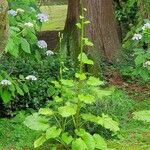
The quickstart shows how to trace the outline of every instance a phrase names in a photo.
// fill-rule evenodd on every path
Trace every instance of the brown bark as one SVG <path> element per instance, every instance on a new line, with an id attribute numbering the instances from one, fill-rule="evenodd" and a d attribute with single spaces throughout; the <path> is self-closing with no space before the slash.
<path id="1" fill-rule="evenodd" d="M 94 43 L 94 47 L 91 47 L 87 48 L 88 53 L 91 55 L 97 65 L 99 65 L 100 61 L 100 57 L 103 55 L 105 58 L 107 62 L 112 63 L 114 58 L 118 56 L 120 48 L 120 44 L 118 35 L 117 30 L 116 21 L 113 12 L 113 1 L 111 0 L 84 0 L 84 7 L 88 9 L 86 14 L 87 18 L 91 23 L 86 29 L 87 37 Z M 74 26 L 78 19 L 79 13 L 79 0 L 69 0 L 68 10 L 68 14 L 65 29 L 65 33 L 69 32 L 74 32 L 75 28 Z M 79 38 L 73 40 L 76 41 Z"/>
<path id="2" fill-rule="evenodd" d="M 6 0 L 1 0 L 0 3 L 0 57 L 3 52 L 6 45 L 7 40 L 8 36 L 8 27 L 7 16 L 8 4 Z"/>
<path id="3" fill-rule="evenodd" d="M 77 31 L 76 24 L 79 18 L 79 12 L 80 10 L 79 5 L 79 1 L 81 0 L 68 0 L 68 11 L 67 15 L 66 22 L 64 30 L 64 49 L 66 52 L 67 56 L 69 55 L 75 63 L 79 53 L 79 32 Z"/>

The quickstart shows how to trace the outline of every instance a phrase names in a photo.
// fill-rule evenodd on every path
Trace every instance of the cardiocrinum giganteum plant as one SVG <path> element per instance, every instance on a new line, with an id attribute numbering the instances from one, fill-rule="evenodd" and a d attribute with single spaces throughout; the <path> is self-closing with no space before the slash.
<path id="1" fill-rule="evenodd" d="M 99 117 L 95 115 L 90 112 L 86 112 L 86 108 L 93 104 L 97 101 L 105 96 L 109 96 L 113 91 L 101 89 L 104 82 L 93 76 L 89 76 L 84 72 L 83 67 L 85 65 L 92 65 L 95 63 L 91 59 L 90 60 L 84 52 L 84 46 L 93 46 L 92 42 L 89 41 L 85 36 L 84 29 L 86 24 L 91 23 L 85 19 L 84 14 L 86 9 L 82 7 L 82 11 L 80 18 L 80 22 L 76 24 L 80 32 L 80 54 L 78 58 L 80 67 L 79 71 L 75 75 L 75 80 L 67 79 L 63 79 L 63 74 L 64 66 L 63 59 L 60 59 L 60 77 L 59 81 L 55 81 L 51 82 L 55 85 L 55 92 L 53 95 L 53 99 L 46 108 L 41 108 L 38 112 L 33 114 L 29 116 L 25 119 L 24 124 L 31 129 L 36 130 L 42 132 L 41 136 L 34 142 L 34 147 L 36 148 L 42 145 L 47 141 L 51 142 L 50 143 L 50 147 L 54 147 L 56 149 L 63 149 L 70 150 L 68 149 L 77 150 L 94 150 L 98 149 L 103 150 L 108 150 L 107 144 L 103 137 L 97 133 L 92 134 L 86 130 L 85 125 L 90 122 L 97 124 L 111 131 L 111 132 L 115 132 L 119 131 L 119 127 L 118 123 L 113 120 L 109 116 L 105 114 L 101 114 Z M 61 49 L 61 42 L 63 37 L 60 35 L 60 51 Z"/>

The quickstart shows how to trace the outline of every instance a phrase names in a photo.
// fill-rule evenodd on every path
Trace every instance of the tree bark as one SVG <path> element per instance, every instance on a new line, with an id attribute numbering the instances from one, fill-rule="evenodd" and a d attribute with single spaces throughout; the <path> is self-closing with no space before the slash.
<path id="1" fill-rule="evenodd" d="M 0 56 L 2 54 L 5 48 L 8 36 L 8 27 L 7 16 L 8 4 L 6 0 L 1 0 L 0 3 Z"/>
<path id="2" fill-rule="evenodd" d="M 6 45 L 7 40 L 8 36 L 8 24 L 7 20 L 8 22 L 7 17 L 8 4 L 6 0 L 1 0 L 0 3 L 0 57 L 3 52 Z"/>
<path id="3" fill-rule="evenodd" d="M 74 63 L 75 61 L 75 64 L 79 53 L 79 32 L 77 31 L 76 24 L 79 19 L 79 10 L 80 12 L 79 4 L 80 0 L 68 0 L 68 11 L 65 25 L 64 32 L 64 49 L 67 56 L 70 56 Z"/>
<path id="4" fill-rule="evenodd" d="M 91 21 L 90 25 L 88 25 L 86 29 L 87 37 L 94 43 L 94 47 L 88 47 L 86 50 L 88 54 L 90 54 L 96 65 L 95 70 L 97 70 L 99 65 L 100 65 L 100 60 L 103 56 L 108 63 L 112 63 L 119 55 L 120 47 L 120 43 L 117 31 L 117 25 L 114 14 L 113 7 L 113 1 L 111 0 L 84 0 L 84 7 L 88 9 L 86 14 L 87 20 Z M 80 53 L 78 52 L 73 52 L 77 50 L 77 48 L 73 49 L 72 50 L 73 44 L 77 46 L 78 41 L 79 37 L 76 29 L 75 24 L 78 20 L 79 12 L 80 9 L 79 0 L 69 0 L 68 3 L 68 13 L 65 28 L 65 34 L 70 35 L 66 37 L 67 39 L 66 41 L 72 53 Z M 77 34 L 73 36 L 72 37 L 72 33 Z M 72 39 L 71 43 L 70 39 Z"/>

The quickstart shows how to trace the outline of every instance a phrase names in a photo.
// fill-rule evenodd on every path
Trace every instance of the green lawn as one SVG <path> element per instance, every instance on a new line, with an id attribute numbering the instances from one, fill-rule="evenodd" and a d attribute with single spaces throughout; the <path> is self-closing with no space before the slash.
<path id="1" fill-rule="evenodd" d="M 49 21 L 43 24 L 42 29 L 42 31 L 48 30 L 52 31 L 53 30 L 63 30 L 65 23 L 67 12 L 67 5 L 54 5 L 52 6 L 42 6 L 41 9 L 42 12 L 45 13 L 49 14 Z"/>
<path id="2" fill-rule="evenodd" d="M 33 143 L 36 138 L 40 135 L 36 132 L 27 128 L 28 127 L 24 126 L 22 122 L 24 121 L 26 115 L 22 113 L 21 113 L 14 118 L 10 119 L 0 119 L 0 150 L 33 150 Z M 121 125 L 121 131 L 119 135 L 119 139 L 116 139 L 112 141 L 110 139 L 108 142 L 109 147 L 113 148 L 117 150 L 150 150 L 150 124 L 137 121 L 136 121 L 131 118 L 125 124 Z M 146 107 L 144 105 L 148 105 L 147 101 L 141 101 L 143 102 L 139 102 L 137 106 L 135 106 L 135 109 L 140 110 Z M 47 150 L 51 147 L 48 143 L 39 149 L 42 150 Z"/>

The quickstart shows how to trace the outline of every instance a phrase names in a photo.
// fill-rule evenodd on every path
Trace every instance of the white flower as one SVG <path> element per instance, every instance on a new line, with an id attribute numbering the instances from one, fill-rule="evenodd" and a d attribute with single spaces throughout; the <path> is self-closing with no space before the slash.
<path id="1" fill-rule="evenodd" d="M 142 39 L 142 35 L 140 34 L 134 34 L 133 38 L 131 39 L 134 40 L 138 40 Z"/>
<path id="2" fill-rule="evenodd" d="M 40 13 L 37 15 L 37 19 L 41 22 L 47 22 L 48 20 L 48 15 L 43 13 Z"/>
<path id="3" fill-rule="evenodd" d="M 150 61 L 145 61 L 147 62 L 143 63 L 143 67 L 145 68 L 149 66 L 150 66 Z"/>
<path id="4" fill-rule="evenodd" d="M 24 9 L 20 8 L 19 8 L 16 10 L 18 14 L 18 11 L 20 13 L 24 13 L 26 11 Z"/>
<path id="5" fill-rule="evenodd" d="M 0 84 L 4 86 L 7 86 L 13 84 L 8 80 L 5 79 L 1 81 Z"/>
<path id="6" fill-rule="evenodd" d="M 33 23 L 29 22 L 24 24 L 26 27 L 30 27 L 29 28 L 34 26 Z"/>
<path id="7" fill-rule="evenodd" d="M 47 56 L 54 55 L 54 52 L 50 50 L 49 50 L 45 52 L 47 53 L 46 54 Z"/>
<path id="8" fill-rule="evenodd" d="M 12 9 L 8 11 L 9 16 L 10 15 L 15 16 L 17 15 L 17 12 L 14 10 Z"/>
<path id="9" fill-rule="evenodd" d="M 150 29 L 150 23 L 148 23 L 144 24 L 144 26 L 142 28 L 143 30 L 148 29 Z"/>
<path id="10" fill-rule="evenodd" d="M 43 49 L 46 48 L 47 48 L 47 43 L 43 40 L 39 40 L 37 44 L 39 48 Z"/>
<path id="11" fill-rule="evenodd" d="M 28 75 L 26 78 L 26 80 L 36 81 L 38 79 L 33 75 Z"/>

